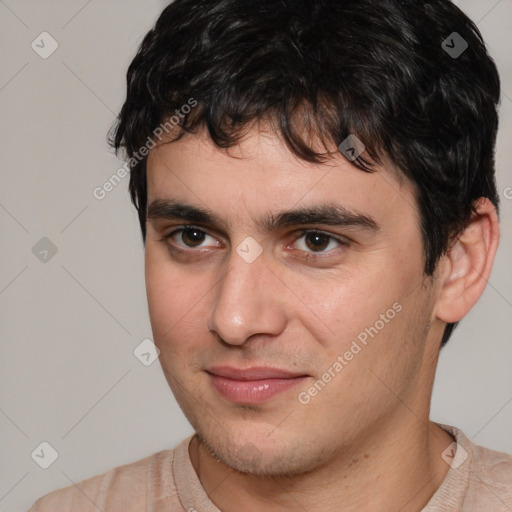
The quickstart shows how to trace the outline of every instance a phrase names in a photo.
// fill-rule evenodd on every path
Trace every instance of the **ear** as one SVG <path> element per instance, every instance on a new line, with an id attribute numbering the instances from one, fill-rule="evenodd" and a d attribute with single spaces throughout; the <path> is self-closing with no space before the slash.
<path id="1" fill-rule="evenodd" d="M 442 268 L 440 274 L 441 284 L 440 294 L 435 309 L 435 314 L 437 318 L 447 323 L 453 323 L 462 319 L 475 304 L 483 292 L 489 278 L 499 242 L 499 227 L 496 209 L 488 198 L 480 198 L 475 203 L 475 212 L 470 223 L 451 246 L 442 260 Z"/>

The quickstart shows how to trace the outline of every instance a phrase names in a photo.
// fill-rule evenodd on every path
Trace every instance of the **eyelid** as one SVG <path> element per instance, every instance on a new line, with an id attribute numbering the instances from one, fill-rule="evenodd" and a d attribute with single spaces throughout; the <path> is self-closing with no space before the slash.
<path id="1" fill-rule="evenodd" d="M 213 238 L 215 237 L 204 227 L 196 225 L 190 225 L 185 225 L 174 226 L 169 233 L 163 235 L 159 240 L 161 242 L 165 242 L 169 239 L 173 237 L 176 233 L 184 231 L 190 229 L 195 229 L 204 233 Z M 195 250 L 192 248 L 187 248 L 190 250 Z"/>
<path id="2" fill-rule="evenodd" d="M 307 233 L 315 233 L 319 234 L 324 235 L 333 239 L 342 244 L 346 245 L 350 242 L 348 238 L 341 235 L 334 234 L 317 228 L 301 228 L 297 233 L 301 236 Z"/>
<path id="3" fill-rule="evenodd" d="M 321 230 L 317 228 L 303 228 L 300 230 L 295 232 L 293 242 L 294 244 L 302 237 L 307 234 L 317 234 L 322 235 L 339 244 L 339 247 L 326 251 L 314 252 L 316 251 L 305 251 L 298 249 L 297 250 L 303 254 L 305 258 L 327 258 L 338 252 L 342 247 L 346 247 L 350 245 L 350 240 L 345 237 L 338 235 L 332 234 L 328 232 Z"/>

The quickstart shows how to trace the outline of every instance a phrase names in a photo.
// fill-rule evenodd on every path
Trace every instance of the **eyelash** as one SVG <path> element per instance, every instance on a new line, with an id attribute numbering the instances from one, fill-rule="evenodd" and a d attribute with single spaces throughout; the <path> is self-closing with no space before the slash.
<path id="1" fill-rule="evenodd" d="M 304 251 L 304 258 L 314 258 L 312 259 L 326 257 L 322 255 L 330 255 L 341 247 L 347 247 L 349 243 L 328 233 L 314 229 L 303 229 L 298 234 L 297 238 L 294 239 L 294 242 L 308 234 L 317 234 L 328 238 L 330 242 L 332 240 L 338 243 L 339 247 L 336 249 L 332 249 L 328 251 L 321 251 L 317 252 L 311 251 Z M 169 245 L 168 240 L 172 238 L 179 233 L 182 233 L 188 230 L 195 230 L 210 236 L 214 237 L 203 229 L 193 225 L 185 225 L 163 236 L 160 240 L 161 242 L 165 242 Z M 202 248 L 185 248 L 178 245 L 173 247 L 176 250 L 184 252 L 195 252 L 196 249 L 198 250 Z"/>

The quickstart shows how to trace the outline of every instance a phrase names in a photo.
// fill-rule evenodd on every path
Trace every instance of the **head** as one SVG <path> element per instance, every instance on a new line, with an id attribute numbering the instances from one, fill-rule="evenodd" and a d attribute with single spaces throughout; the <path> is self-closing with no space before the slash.
<path id="1" fill-rule="evenodd" d="M 264 473 L 296 471 L 314 467 L 335 446 L 350 446 L 373 428 L 404 419 L 397 395 L 427 412 L 438 353 L 456 325 L 482 294 L 497 245 L 497 193 L 493 169 L 500 79 L 476 26 L 448 0 L 402 2 L 398 0 L 297 1 L 177 0 L 168 6 L 144 39 L 127 73 L 128 93 L 111 140 L 130 160 L 130 194 L 138 212 L 146 253 L 146 278 L 151 324 L 164 371 L 177 400 L 195 429 L 221 459 L 237 469 Z M 306 376 L 296 388 L 260 404 L 234 404 L 217 395 L 208 372 L 214 365 L 281 367 Z M 443 42 L 455 31 L 469 44 L 455 59 Z M 256 445 L 259 463 L 240 454 L 240 447 Z M 358 141 L 354 160 L 344 150 L 347 138 Z"/>

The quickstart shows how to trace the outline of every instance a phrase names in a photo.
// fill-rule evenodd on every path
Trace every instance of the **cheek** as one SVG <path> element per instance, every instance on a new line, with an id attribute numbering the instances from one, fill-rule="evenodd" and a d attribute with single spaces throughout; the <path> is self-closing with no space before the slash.
<path id="1" fill-rule="evenodd" d="M 308 329 L 315 333 L 318 340 L 324 340 L 323 343 L 330 353 L 334 350 L 344 349 L 348 345 L 362 333 L 363 337 L 366 329 L 371 328 L 376 324 L 382 330 L 382 322 L 389 319 L 393 320 L 395 316 L 397 305 L 394 310 L 392 306 L 403 298 L 403 286 L 397 276 L 392 276 L 388 265 L 386 273 L 382 269 L 387 266 L 374 265 L 370 268 L 362 268 L 349 273 L 345 272 L 341 275 L 330 275 L 323 283 L 313 280 L 302 282 L 304 302 L 308 306 L 310 313 L 305 321 Z M 384 320 L 381 319 L 381 314 L 385 316 Z"/>
<path id="2" fill-rule="evenodd" d="M 146 289 L 150 319 L 156 341 L 161 343 L 172 334 L 175 330 L 180 328 L 180 319 L 186 320 L 186 314 L 191 308 L 192 295 L 176 267 L 169 264 L 156 249 L 146 247 L 145 270 Z"/>
<path id="3" fill-rule="evenodd" d="M 176 291 L 170 284 L 172 282 L 170 273 L 157 257 L 153 256 L 150 250 L 146 248 L 145 271 L 146 290 L 149 312 L 154 335 L 156 336 L 170 329 L 173 324 L 173 317 L 176 313 L 173 297 L 175 297 Z"/>
<path id="4" fill-rule="evenodd" d="M 178 266 L 169 262 L 167 257 L 158 250 L 153 248 L 147 248 L 145 261 L 146 289 L 149 313 L 155 343 L 161 352 L 161 360 L 168 369 L 172 368 L 183 369 L 183 360 L 194 361 L 196 354 L 201 352 L 201 348 L 206 332 L 206 315 L 205 306 L 208 300 L 208 289 L 204 278 L 185 271 Z"/>

